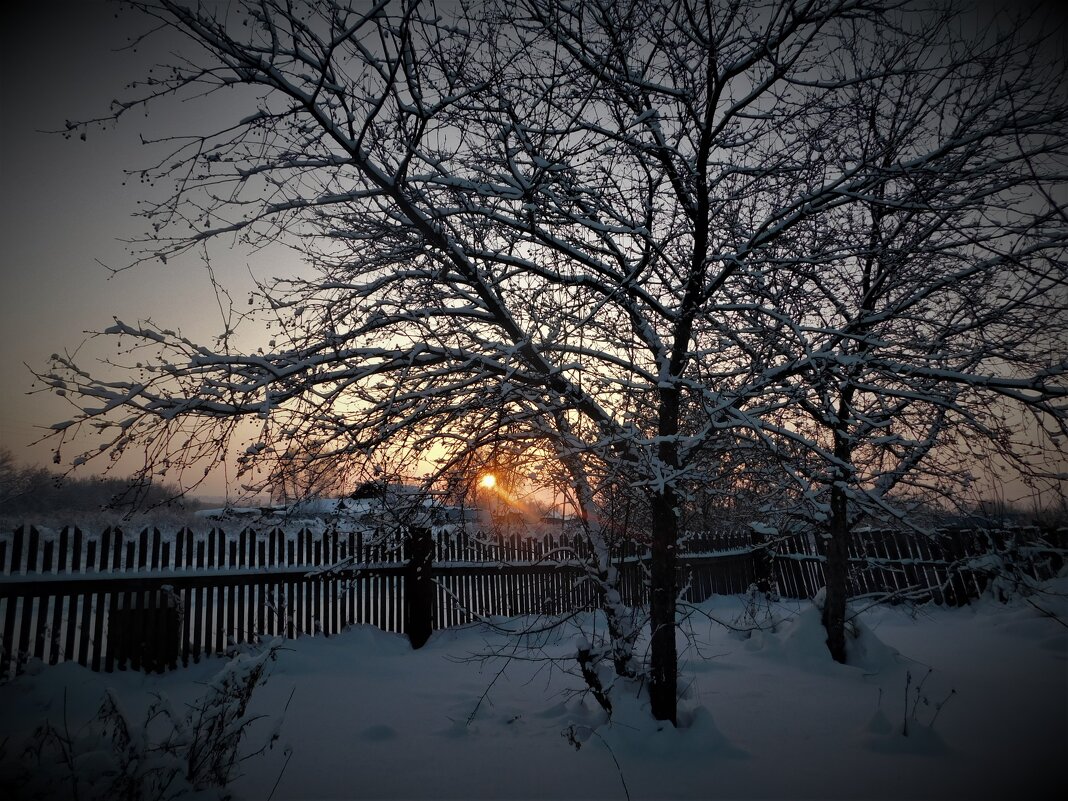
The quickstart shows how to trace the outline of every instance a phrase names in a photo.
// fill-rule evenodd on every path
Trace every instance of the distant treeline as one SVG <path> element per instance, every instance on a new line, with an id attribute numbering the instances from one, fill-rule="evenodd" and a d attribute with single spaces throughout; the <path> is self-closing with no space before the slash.
<path id="1" fill-rule="evenodd" d="M 9 451 L 0 449 L 0 515 L 13 516 L 31 514 L 45 514 L 60 511 L 98 512 L 103 511 L 127 512 L 164 507 L 174 510 L 190 509 L 199 506 L 195 501 L 180 497 L 180 490 L 175 486 L 162 483 L 136 481 L 129 479 L 96 476 L 76 477 L 55 473 L 43 467 L 19 465 Z"/>

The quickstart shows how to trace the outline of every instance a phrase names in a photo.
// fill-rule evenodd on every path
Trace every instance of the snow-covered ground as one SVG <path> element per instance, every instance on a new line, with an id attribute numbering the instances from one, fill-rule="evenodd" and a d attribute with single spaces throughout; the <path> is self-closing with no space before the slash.
<path id="1" fill-rule="evenodd" d="M 1040 595 L 1003 605 L 986 600 L 964 609 L 876 607 L 861 613 L 850 666 L 834 664 L 826 653 L 818 610 L 807 602 L 778 604 L 776 630 L 740 634 L 714 621 L 740 622 L 745 599 L 719 596 L 693 610 L 681 646 L 682 727 L 653 722 L 639 684 L 617 684 L 611 692 L 614 711 L 610 722 L 573 672 L 576 630 L 567 627 L 520 642 L 484 625 L 435 633 L 424 649 L 413 652 L 403 637 L 360 626 L 332 638 L 315 637 L 285 643 L 247 711 L 264 717 L 249 726 L 245 749 L 259 746 L 281 722 L 273 748 L 244 762 L 231 788 L 238 799 L 281 799 L 358 798 L 654 798 L 1031 799 L 1061 796 L 1068 783 L 1068 581 L 1061 579 Z M 95 674 L 74 664 L 39 667 L 0 688 L 3 798 L 20 797 L 50 785 L 55 797 L 71 796 L 56 750 L 47 748 L 41 764 L 22 750 L 34 728 L 47 719 L 75 743 L 81 798 L 91 797 L 91 778 L 109 769 L 87 725 L 110 687 L 129 721 L 140 720 L 157 693 L 181 711 L 227 669 L 227 659 L 215 658 L 167 675 Z M 498 620 L 501 626 L 515 629 L 541 621 Z M 512 654 L 510 661 L 487 655 Z"/>

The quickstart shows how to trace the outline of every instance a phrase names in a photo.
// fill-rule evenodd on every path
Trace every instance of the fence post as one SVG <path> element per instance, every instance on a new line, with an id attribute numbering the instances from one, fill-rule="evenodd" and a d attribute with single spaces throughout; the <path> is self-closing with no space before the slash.
<path id="1" fill-rule="evenodd" d="M 774 544 L 768 536 L 762 536 L 760 542 L 750 542 L 749 569 L 752 580 L 752 584 L 756 586 L 757 590 L 767 596 L 777 596 L 779 592 L 776 580 L 776 555 L 773 549 Z M 748 587 L 742 589 L 742 592 L 746 592 Z"/>
<path id="2" fill-rule="evenodd" d="M 408 532 L 409 560 L 404 571 L 404 629 L 414 650 L 422 647 L 429 638 L 433 628 L 435 589 L 432 573 L 434 546 L 430 528 L 411 527 Z"/>
<path id="3" fill-rule="evenodd" d="M 147 672 L 160 672 L 177 667 L 181 651 L 181 601 L 170 585 L 164 585 L 158 589 L 136 590 L 112 595 L 108 616 L 108 651 L 105 657 L 105 670 L 114 663 L 122 671 L 129 667 Z M 103 615 L 103 605 L 96 614 Z M 90 603 L 87 594 L 83 603 Z M 82 630 L 88 630 L 88 620 Z"/>

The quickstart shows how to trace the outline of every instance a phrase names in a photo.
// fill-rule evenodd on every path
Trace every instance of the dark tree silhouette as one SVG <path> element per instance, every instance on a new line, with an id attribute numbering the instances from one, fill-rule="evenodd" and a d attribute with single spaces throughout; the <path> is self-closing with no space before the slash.
<path id="1" fill-rule="evenodd" d="M 442 473 L 505 439 L 556 463 L 572 488 L 598 557 L 595 569 L 613 628 L 613 659 L 622 673 L 632 669 L 633 618 L 621 605 L 598 504 L 608 486 L 628 485 L 647 506 L 651 648 L 645 671 L 653 715 L 676 720 L 676 559 L 682 512 L 697 489 L 736 474 L 729 456 L 741 440 L 772 454 L 831 542 L 826 620 L 831 651 L 842 659 L 843 545 L 855 509 L 887 509 L 887 490 L 933 467 L 965 431 L 1022 456 L 992 422 L 1008 404 L 1030 410 L 1050 433 L 1065 429 L 1065 359 L 1027 340 L 1040 316 L 1063 346 L 1065 213 L 1060 190 L 1066 146 L 1064 86 L 1015 39 L 986 31 L 970 42 L 952 37 L 954 15 L 882 0 L 777 0 L 761 4 L 713 0 L 526 0 L 443 6 L 410 0 L 372 4 L 243 2 L 219 10 L 160 0 L 130 4 L 189 43 L 170 71 L 154 74 L 143 95 L 119 102 L 104 123 L 137 106 L 233 89 L 234 117 L 194 135 L 174 135 L 167 155 L 145 173 L 174 191 L 144 211 L 153 231 L 135 258 L 171 259 L 211 241 L 292 242 L 313 269 L 261 285 L 257 301 L 273 332 L 260 353 L 237 353 L 227 333 L 211 348 L 152 325 L 117 322 L 105 332 L 154 354 L 121 379 L 103 380 L 64 356 L 41 378 L 81 402 L 82 413 L 57 427 L 57 440 L 91 423 L 111 436 L 83 458 L 149 446 L 152 464 L 180 465 L 212 453 L 243 417 L 257 421 L 242 464 L 277 474 L 298 465 L 363 465 L 439 448 Z"/>

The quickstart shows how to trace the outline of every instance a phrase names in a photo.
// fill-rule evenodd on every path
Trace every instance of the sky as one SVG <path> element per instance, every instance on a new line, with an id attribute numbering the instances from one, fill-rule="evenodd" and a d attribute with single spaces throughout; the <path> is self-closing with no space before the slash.
<path id="1" fill-rule="evenodd" d="M 212 285 L 204 266 L 195 259 L 145 264 L 115 274 L 109 268 L 122 268 L 130 261 L 123 239 L 143 233 L 143 225 L 132 216 L 149 189 L 123 171 L 149 165 L 152 149 L 141 145 L 139 136 L 193 129 L 198 121 L 182 117 L 182 109 L 155 109 L 105 132 L 89 133 L 85 141 L 48 132 L 63 129 L 65 120 L 105 115 L 110 99 L 122 95 L 124 86 L 165 55 L 157 49 L 124 50 L 130 35 L 144 27 L 134 13 L 102 0 L 15 5 L 4 20 L 0 93 L 0 184 L 2 191 L 0 278 L 0 348 L 3 377 L 0 381 L 0 445 L 25 463 L 50 463 L 51 444 L 30 445 L 51 424 L 68 418 L 73 410 L 64 399 L 33 391 L 30 368 L 46 368 L 50 354 L 77 351 L 86 365 L 109 351 L 88 339 L 86 332 L 107 328 L 115 315 L 129 322 L 150 318 L 203 342 L 219 331 L 220 318 Z M 280 268 L 240 253 L 227 253 L 214 265 L 218 276 L 238 298 L 250 285 L 249 268 L 267 274 Z M 217 480 L 207 489 L 219 494 L 224 486 Z"/>
<path id="2" fill-rule="evenodd" d="M 198 129 L 203 119 L 190 119 L 182 106 L 157 107 L 146 117 L 138 111 L 107 132 L 91 132 L 85 141 L 48 132 L 63 129 L 65 120 L 105 115 L 111 98 L 123 95 L 124 84 L 144 74 L 149 64 L 166 59 L 156 38 L 152 49 L 124 49 L 131 34 L 144 28 L 138 15 L 106 0 L 13 3 L 3 17 L 0 80 L 0 283 L 0 445 L 25 463 L 50 463 L 50 444 L 31 445 L 50 424 L 68 418 L 72 411 L 66 400 L 49 394 L 31 394 L 33 377 L 28 367 L 46 368 L 50 354 L 77 350 L 85 365 L 108 352 L 84 333 L 108 327 L 115 315 L 129 322 L 149 318 L 199 341 L 207 340 L 221 328 L 218 308 L 207 270 L 194 258 L 146 264 L 116 274 L 107 268 L 125 267 L 129 260 L 122 238 L 144 233 L 133 215 L 148 189 L 135 178 L 127 182 L 124 170 L 150 165 L 152 150 L 140 144 L 140 137 Z M 288 253 L 215 253 L 215 272 L 237 300 L 251 287 L 250 273 L 262 277 L 293 270 L 293 255 Z M 223 105 L 197 104 L 196 114 L 227 114 Z M 978 5 L 980 18 L 1001 3 L 989 0 Z M 222 495 L 222 479 L 211 481 L 205 491 Z M 1065 36 L 1056 41 L 1063 52 Z"/>

